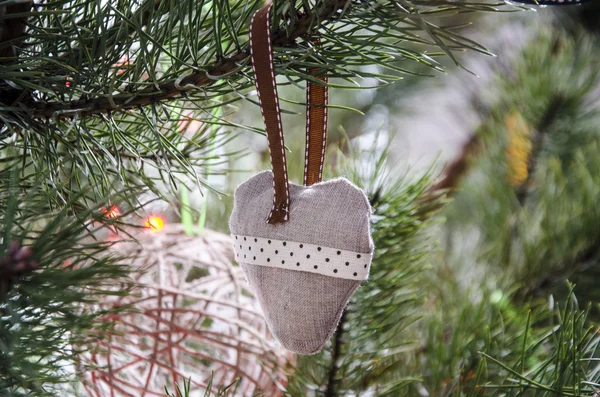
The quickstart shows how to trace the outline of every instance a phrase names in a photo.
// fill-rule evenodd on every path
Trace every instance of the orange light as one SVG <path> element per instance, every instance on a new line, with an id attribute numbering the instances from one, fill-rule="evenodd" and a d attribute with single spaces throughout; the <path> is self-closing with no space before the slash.
<path id="1" fill-rule="evenodd" d="M 145 223 L 145 227 L 150 229 L 151 231 L 156 232 L 162 230 L 164 226 L 164 222 L 162 218 L 157 216 L 152 216 L 148 218 L 148 219 Z"/>
<path id="2" fill-rule="evenodd" d="M 115 205 L 113 205 L 108 208 L 104 208 L 103 210 L 105 217 L 110 218 L 116 218 L 121 215 L 119 208 Z"/>
<path id="3" fill-rule="evenodd" d="M 130 62 L 129 57 L 125 57 L 122 61 L 119 61 L 113 65 L 118 68 L 117 74 L 120 75 L 124 74 L 127 68 L 130 64 Z"/>

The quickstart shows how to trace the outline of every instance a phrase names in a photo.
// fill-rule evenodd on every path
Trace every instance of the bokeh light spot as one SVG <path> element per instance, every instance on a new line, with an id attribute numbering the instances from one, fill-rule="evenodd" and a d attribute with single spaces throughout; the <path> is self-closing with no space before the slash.
<path id="1" fill-rule="evenodd" d="M 162 230 L 164 226 L 164 221 L 161 217 L 157 216 L 152 216 L 148 218 L 149 219 L 145 222 L 145 226 L 149 229 L 154 232 L 157 232 Z"/>

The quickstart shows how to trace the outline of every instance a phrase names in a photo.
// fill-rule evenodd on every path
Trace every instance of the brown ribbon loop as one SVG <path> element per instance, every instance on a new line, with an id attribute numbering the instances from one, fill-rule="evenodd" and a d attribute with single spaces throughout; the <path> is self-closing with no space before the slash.
<path id="1" fill-rule="evenodd" d="M 268 139 L 273 176 L 274 190 L 274 201 L 267 222 L 271 224 L 283 223 L 289 219 L 289 190 L 287 170 L 278 94 L 276 87 L 272 50 L 270 26 L 270 11 L 273 5 L 268 5 L 255 13 L 252 19 L 250 29 L 250 48 L 259 102 Z"/>
<path id="2" fill-rule="evenodd" d="M 273 205 L 267 221 L 271 224 L 283 223 L 289 219 L 289 211 L 290 205 L 288 177 L 280 107 L 275 78 L 270 26 L 270 12 L 273 5 L 267 5 L 255 13 L 250 23 L 250 50 L 258 97 L 269 145 L 271 163 L 273 174 L 274 196 Z M 307 82 L 307 105 L 306 152 L 304 184 L 308 186 L 321 181 L 327 130 L 327 108 L 328 92 L 326 86 Z M 311 69 L 311 74 L 316 74 L 318 68 Z M 317 77 L 326 84 L 326 77 Z"/>
<path id="3" fill-rule="evenodd" d="M 322 174 L 327 138 L 327 115 L 328 90 L 326 86 L 327 81 L 327 77 L 319 77 L 320 80 L 324 82 L 324 85 L 315 84 L 309 81 L 307 83 L 306 137 L 305 163 L 304 178 L 304 185 L 309 186 L 322 180 Z M 319 68 L 314 68 L 310 70 L 312 75 L 317 75 Z"/>

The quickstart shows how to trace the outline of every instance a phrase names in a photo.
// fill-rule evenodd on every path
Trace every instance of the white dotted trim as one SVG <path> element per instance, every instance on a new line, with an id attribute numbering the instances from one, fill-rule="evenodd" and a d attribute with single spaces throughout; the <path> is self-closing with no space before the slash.
<path id="1" fill-rule="evenodd" d="M 368 278 L 372 257 L 372 253 L 361 253 L 317 245 L 288 241 L 240 235 L 232 235 L 236 262 L 242 263 L 316 273 L 333 277 L 357 280 L 364 280 Z"/>

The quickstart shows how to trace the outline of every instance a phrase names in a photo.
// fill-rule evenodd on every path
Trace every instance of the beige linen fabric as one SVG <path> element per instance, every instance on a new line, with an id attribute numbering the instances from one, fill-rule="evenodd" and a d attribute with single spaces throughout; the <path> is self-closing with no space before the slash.
<path id="1" fill-rule="evenodd" d="M 233 212 L 230 221 L 231 234 L 275 239 L 286 241 L 311 244 L 368 254 L 373 251 L 373 243 L 370 234 L 370 219 L 371 209 L 364 192 L 345 179 L 340 178 L 306 187 L 290 184 L 291 207 L 288 221 L 282 224 L 273 225 L 266 223 L 273 201 L 273 175 L 271 171 L 264 171 L 250 178 L 236 189 Z M 266 320 L 273 334 L 287 349 L 302 354 L 312 354 L 318 352 L 332 335 L 348 301 L 360 284 L 358 281 L 299 271 L 249 264 L 242 261 L 241 266 L 263 309 Z"/>

